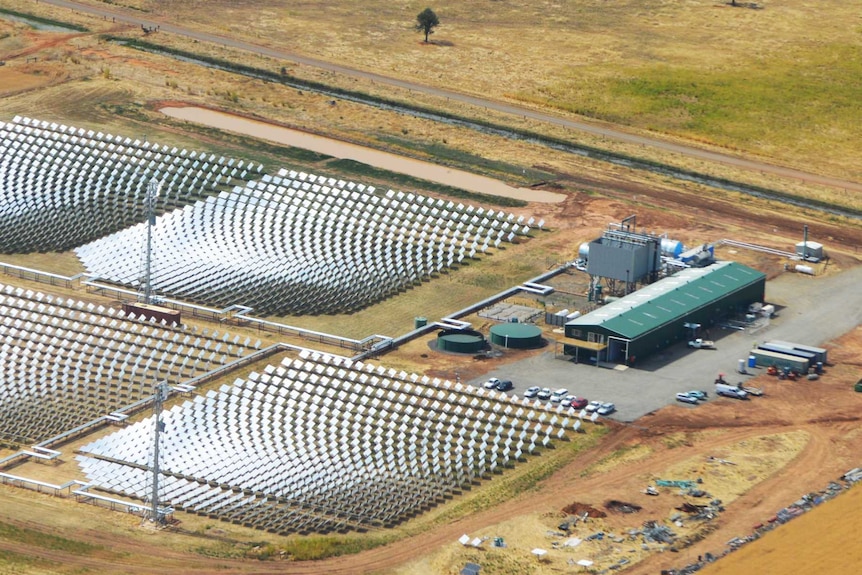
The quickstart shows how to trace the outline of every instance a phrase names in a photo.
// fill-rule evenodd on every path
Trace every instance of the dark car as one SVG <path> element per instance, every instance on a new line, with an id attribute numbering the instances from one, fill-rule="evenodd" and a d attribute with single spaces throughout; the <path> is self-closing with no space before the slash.
<path id="1" fill-rule="evenodd" d="M 588 400 L 584 398 L 576 397 L 569 402 L 569 406 L 575 409 L 581 409 L 585 408 L 588 404 Z"/>
<path id="2" fill-rule="evenodd" d="M 508 380 L 503 380 L 498 383 L 497 382 L 496 389 L 499 391 L 508 391 L 512 389 L 513 389 L 513 385 L 512 381 Z"/>

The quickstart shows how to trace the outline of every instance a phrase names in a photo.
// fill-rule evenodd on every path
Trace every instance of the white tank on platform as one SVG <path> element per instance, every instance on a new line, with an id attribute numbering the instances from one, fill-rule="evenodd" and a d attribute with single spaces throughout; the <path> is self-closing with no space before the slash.
<path id="1" fill-rule="evenodd" d="M 677 240 L 666 238 L 662 238 L 660 247 L 662 255 L 667 257 L 678 258 L 679 256 L 685 249 L 683 243 Z"/>
<path id="2" fill-rule="evenodd" d="M 589 242 L 585 242 L 580 245 L 578 252 L 578 258 L 582 260 L 587 260 L 588 258 L 590 246 Z"/>

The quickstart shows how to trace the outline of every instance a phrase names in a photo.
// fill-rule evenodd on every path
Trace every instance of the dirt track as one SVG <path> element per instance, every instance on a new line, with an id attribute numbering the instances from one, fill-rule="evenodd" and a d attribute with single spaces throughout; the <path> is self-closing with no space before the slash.
<path id="1" fill-rule="evenodd" d="M 160 31 L 183 36 L 199 41 L 215 43 L 256 54 L 318 68 L 351 77 L 355 77 L 456 101 L 517 116 L 524 117 L 582 132 L 644 146 L 649 146 L 693 158 L 730 165 L 740 168 L 842 189 L 862 191 L 862 183 L 854 182 L 775 165 L 671 142 L 658 138 L 633 134 L 616 127 L 573 120 L 515 105 L 478 97 L 356 69 L 294 53 L 232 38 L 179 26 L 158 18 L 141 18 L 128 11 L 115 8 L 96 7 L 65 0 L 41 0 L 45 3 L 105 18 L 116 18 L 118 22 L 127 22 L 135 26 L 159 27 Z"/>

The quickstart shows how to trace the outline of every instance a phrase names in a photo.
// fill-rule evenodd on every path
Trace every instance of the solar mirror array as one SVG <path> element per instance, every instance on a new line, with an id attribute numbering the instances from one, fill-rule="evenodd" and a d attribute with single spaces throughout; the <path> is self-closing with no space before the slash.
<path id="1" fill-rule="evenodd" d="M 269 175 L 159 217 L 154 232 L 153 288 L 163 294 L 219 307 L 237 303 L 253 307 L 259 315 L 296 315 L 353 312 L 386 298 L 439 271 L 528 233 L 534 220 L 514 215 L 409 193 L 390 191 L 378 196 L 373 187 L 300 172 L 282 170 L 275 176 Z M 88 271 L 105 280 L 134 287 L 140 275 L 136 262 L 125 257 L 144 242 L 146 226 L 141 224 L 75 249 Z"/>
<path id="2" fill-rule="evenodd" d="M 65 299 L 6 285 L 0 285 L 0 438 L 17 443 L 34 443 L 52 437 L 152 395 L 154 383 L 164 379 L 177 381 L 194 377 L 247 354 L 260 345 L 228 334 L 197 335 L 155 323 L 131 321 L 114 309 L 70 299 Z"/>
<path id="3" fill-rule="evenodd" d="M 37 251 L 63 251 L 145 220 L 144 202 L 148 183 L 154 179 L 163 181 L 161 194 L 155 203 L 158 212 L 184 205 L 206 196 L 262 170 L 244 162 L 130 138 L 17 116 L 10 122 L 0 122 L 0 251 L 7 253 L 27 253 Z"/>
<path id="4" fill-rule="evenodd" d="M 302 352 L 297 359 L 285 358 L 282 362 L 164 411 L 160 465 L 162 502 L 178 509 L 277 533 L 343 532 L 397 524 L 448 499 L 468 485 L 539 450 L 580 427 L 581 421 L 574 410 L 536 405 L 501 393 L 312 352 Z M 153 417 L 85 445 L 76 458 L 94 487 L 146 500 L 152 489 L 151 478 Z"/>

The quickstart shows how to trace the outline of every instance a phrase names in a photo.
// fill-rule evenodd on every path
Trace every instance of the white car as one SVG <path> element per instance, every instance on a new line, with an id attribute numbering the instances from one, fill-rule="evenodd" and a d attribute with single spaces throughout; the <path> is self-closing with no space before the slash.
<path id="1" fill-rule="evenodd" d="M 604 403 L 598 408 L 597 412 L 599 415 L 606 416 L 611 414 L 616 411 L 615 405 L 612 403 Z"/>
<path id="2" fill-rule="evenodd" d="M 592 413 L 598 411 L 604 403 L 602 401 L 594 400 L 587 405 L 585 409 L 588 413 Z"/>
<path id="3" fill-rule="evenodd" d="M 552 392 L 549 388 L 543 388 L 538 392 L 537 397 L 540 400 L 547 400 L 551 398 Z"/>
<path id="4" fill-rule="evenodd" d="M 688 393 L 676 393 L 676 401 L 692 404 L 698 404 L 698 399 Z"/>
<path id="5" fill-rule="evenodd" d="M 496 389 L 497 385 L 501 382 L 498 378 L 493 377 L 484 382 L 482 386 L 486 389 Z"/>
<path id="6" fill-rule="evenodd" d="M 554 391 L 550 397 L 550 401 L 554 403 L 560 403 L 565 396 L 569 395 L 569 390 L 561 388 Z"/>
<path id="7" fill-rule="evenodd" d="M 538 393 L 540 392 L 541 388 L 537 386 L 531 386 L 525 391 L 523 396 L 526 398 L 533 398 L 537 397 Z"/>

